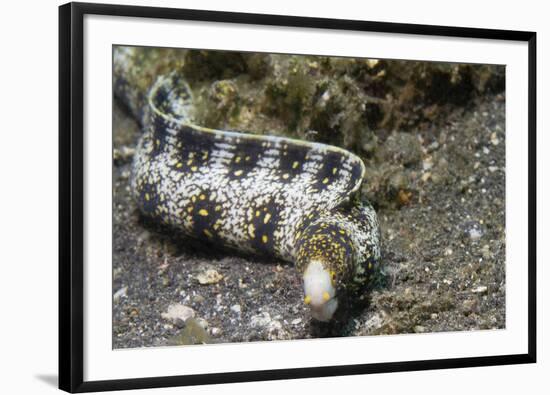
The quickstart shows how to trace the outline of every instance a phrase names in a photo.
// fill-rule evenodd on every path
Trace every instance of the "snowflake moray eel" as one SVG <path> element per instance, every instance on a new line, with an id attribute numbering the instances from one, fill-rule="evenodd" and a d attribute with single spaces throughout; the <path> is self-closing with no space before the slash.
<path id="1" fill-rule="evenodd" d="M 156 76 L 146 91 L 136 81 L 135 48 L 117 46 L 114 51 L 114 95 L 127 106 L 141 126 L 142 131 L 133 161 L 131 184 L 132 193 L 142 214 L 158 222 L 215 245 L 255 254 L 266 254 L 293 263 L 303 277 L 304 301 L 310 308 L 312 316 L 319 321 L 328 321 L 332 319 L 341 299 L 364 287 L 380 260 L 380 234 L 377 215 L 369 203 L 360 199 L 360 188 L 365 176 L 365 166 L 359 157 L 346 150 L 334 146 L 288 138 L 209 129 L 193 123 L 193 99 L 191 89 L 179 73 L 170 72 Z"/>

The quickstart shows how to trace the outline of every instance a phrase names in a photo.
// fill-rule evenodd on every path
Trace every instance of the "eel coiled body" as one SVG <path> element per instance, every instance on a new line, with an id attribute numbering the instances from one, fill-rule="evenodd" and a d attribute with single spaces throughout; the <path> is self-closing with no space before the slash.
<path id="1" fill-rule="evenodd" d="M 131 189 L 140 211 L 146 216 L 160 223 L 177 229 L 188 235 L 216 245 L 256 254 L 266 254 L 294 263 L 304 279 L 305 302 L 310 306 L 313 317 L 322 321 L 329 321 L 337 308 L 339 296 L 366 283 L 380 258 L 380 233 L 376 213 L 368 203 L 359 201 L 359 191 L 365 175 L 365 166 L 358 156 L 335 146 L 287 138 L 209 129 L 193 123 L 193 97 L 189 87 L 181 75 L 173 72 L 157 76 L 149 90 L 144 92 L 132 81 L 134 48 L 116 47 L 114 53 L 114 90 L 117 97 L 124 102 L 141 124 L 143 131 L 135 153 L 131 179 Z"/>

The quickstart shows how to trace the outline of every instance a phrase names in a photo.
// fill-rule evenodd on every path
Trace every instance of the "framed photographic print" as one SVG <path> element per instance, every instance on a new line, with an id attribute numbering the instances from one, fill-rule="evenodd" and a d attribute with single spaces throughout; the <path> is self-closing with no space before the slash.
<path id="1" fill-rule="evenodd" d="M 59 388 L 74 392 L 189 385 L 525 363 L 536 361 L 535 240 L 535 163 L 536 33 L 526 32 L 97 4 L 69 3 L 59 8 L 60 150 Z"/>

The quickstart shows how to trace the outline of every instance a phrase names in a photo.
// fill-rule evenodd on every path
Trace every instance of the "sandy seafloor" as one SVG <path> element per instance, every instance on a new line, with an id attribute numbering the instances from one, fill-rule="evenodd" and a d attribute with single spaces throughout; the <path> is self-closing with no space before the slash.
<path id="1" fill-rule="evenodd" d="M 383 157 L 366 164 L 373 172 L 372 181 L 378 190 L 405 183 L 407 191 L 398 193 L 399 204 L 383 204 L 375 199 L 382 230 L 382 274 L 364 302 L 347 309 L 336 322 L 325 324 L 312 320 L 304 303 L 301 279 L 291 264 L 272 259 L 244 256 L 203 246 L 146 222 L 140 216 L 130 194 L 129 186 L 132 152 L 140 132 L 136 122 L 116 104 L 114 108 L 115 158 L 113 168 L 114 183 L 113 220 L 113 348 L 161 346 L 180 344 L 238 342 L 297 339 L 322 337 L 503 329 L 505 325 L 505 104 L 504 94 L 486 93 L 464 108 L 454 107 L 431 141 L 414 132 L 394 133 L 379 142 Z M 397 164 L 398 171 L 386 178 L 375 173 L 379 161 Z M 198 281 L 209 271 L 216 276 L 207 285 Z M 171 304 L 178 306 L 179 319 L 168 315 Z M 367 196 L 372 184 L 364 187 Z"/>

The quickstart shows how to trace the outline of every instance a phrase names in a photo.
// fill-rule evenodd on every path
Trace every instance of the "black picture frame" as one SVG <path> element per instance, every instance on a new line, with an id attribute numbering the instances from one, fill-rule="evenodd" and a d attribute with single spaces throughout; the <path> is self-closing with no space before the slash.
<path id="1" fill-rule="evenodd" d="M 536 33 L 532 32 L 437 26 L 273 15 L 101 4 L 69 3 L 59 7 L 59 388 L 71 392 L 83 392 L 240 382 L 408 371 L 530 363 L 536 363 Z M 83 191 L 84 179 L 83 155 L 84 149 L 83 122 L 83 58 L 84 42 L 83 19 L 86 14 L 213 22 L 266 25 L 285 27 L 301 27 L 371 32 L 456 37 L 477 39 L 508 40 L 528 43 L 528 187 L 528 248 L 528 353 L 522 354 L 383 363 L 257 371 L 140 378 L 100 381 L 84 381 L 83 321 L 84 311 L 83 297 L 84 275 L 83 269 L 84 199 Z"/>

